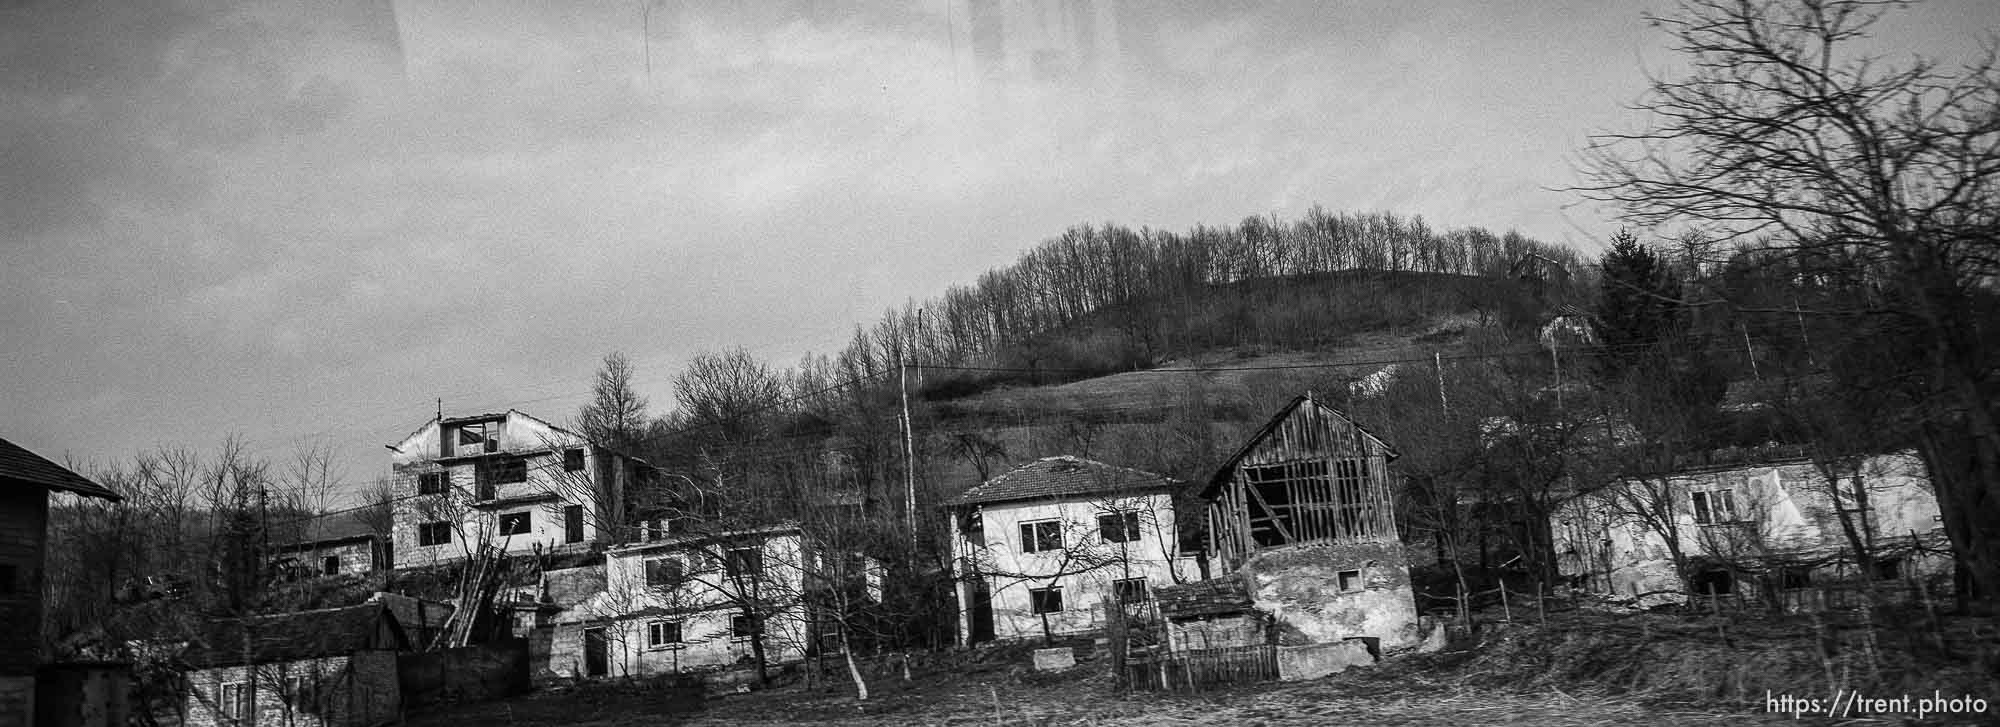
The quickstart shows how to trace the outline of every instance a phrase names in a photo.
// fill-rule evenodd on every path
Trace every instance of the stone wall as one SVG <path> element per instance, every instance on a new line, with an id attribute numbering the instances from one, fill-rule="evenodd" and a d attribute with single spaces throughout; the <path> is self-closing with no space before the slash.
<path id="1" fill-rule="evenodd" d="M 1415 603 L 1403 547 L 1396 543 L 1368 543 L 1354 544 L 1308 543 L 1256 551 L 1241 569 L 1250 579 L 1255 607 L 1272 615 L 1281 644 L 1331 643 L 1359 637 L 1376 638 L 1384 648 L 1412 647 L 1420 642 Z"/>

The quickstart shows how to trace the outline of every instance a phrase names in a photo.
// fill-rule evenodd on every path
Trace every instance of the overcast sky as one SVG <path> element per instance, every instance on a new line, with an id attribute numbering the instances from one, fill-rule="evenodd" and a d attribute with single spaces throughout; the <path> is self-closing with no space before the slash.
<path id="1" fill-rule="evenodd" d="M 902 2 L 503 2 L 491 0 L 18 1 L 0 6 L 0 404 L 0 435 L 51 457 L 106 462 L 163 444 L 213 449 L 231 432 L 274 459 L 315 438 L 339 448 L 345 481 L 362 482 L 387 472 L 385 444 L 428 420 L 441 396 L 447 415 L 517 407 L 557 422 L 573 416 L 605 351 L 630 354 L 657 409 L 670 404 L 669 380 L 693 352 L 739 345 L 780 365 L 837 346 L 886 307 L 939 294 L 1073 224 L 1108 222 L 1177 230 L 1271 213 L 1293 218 L 1311 206 L 1422 215 L 1435 227 L 1510 229 L 1595 252 L 1611 217 L 1561 192 L 1588 132 L 1631 127 L 1645 68 L 1668 68 L 1662 36 L 1640 19 L 1651 2 L 1297 2 L 1228 10 L 1220 3 L 909 0 Z M 1993 2 L 1960 0 L 1895 15 L 1886 31 L 1897 48 L 1963 50 L 1995 27 Z"/>

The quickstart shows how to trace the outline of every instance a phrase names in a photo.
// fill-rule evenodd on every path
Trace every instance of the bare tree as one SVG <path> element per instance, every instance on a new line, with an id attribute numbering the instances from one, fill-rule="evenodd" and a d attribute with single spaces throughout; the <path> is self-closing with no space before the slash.
<path id="1" fill-rule="evenodd" d="M 633 381 L 634 371 L 629 359 L 620 351 L 606 354 L 595 376 L 592 401 L 580 410 L 577 416 L 578 427 L 589 440 L 629 453 L 637 454 L 649 427 L 646 415 L 648 401 L 636 391 Z"/>
<path id="2" fill-rule="evenodd" d="M 1689 67 L 1682 77 L 1656 78 L 1638 107 L 1656 120 L 1644 131 L 1597 136 L 1583 154 L 1590 183 L 1578 190 L 1591 199 L 1622 205 L 1631 220 L 1644 225 L 1691 223 L 1723 239 L 1749 239 L 1800 258 L 1823 261 L 1864 281 L 1868 295 L 1846 297 L 1835 312 L 1846 317 L 1853 336 L 1898 340 L 1894 348 L 1910 352 L 1879 373 L 1881 382 L 1912 389 L 1904 415 L 1920 440 L 1958 560 L 1982 593 L 2000 593 L 2000 405 L 1990 325 L 1997 311 L 1992 286 L 2000 267 L 1994 230 L 2000 229 L 2000 86 L 1993 48 L 1959 69 L 1924 57 L 1899 64 L 1856 54 L 1853 48 L 1890 9 L 1908 3 L 1867 0 L 1685 0 L 1676 13 L 1652 19 L 1671 34 Z"/>

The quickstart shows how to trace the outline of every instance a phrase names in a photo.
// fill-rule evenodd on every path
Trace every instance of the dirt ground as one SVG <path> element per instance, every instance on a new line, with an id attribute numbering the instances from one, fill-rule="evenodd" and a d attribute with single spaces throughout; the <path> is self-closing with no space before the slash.
<path id="1" fill-rule="evenodd" d="M 1117 694 L 1105 677 L 1084 669 L 1058 674 L 1034 674 L 1012 666 L 925 674 L 905 683 L 895 668 L 871 679 L 871 700 L 854 700 L 851 684 L 841 681 L 814 688 L 796 684 L 753 693 L 711 697 L 697 707 L 639 686 L 540 692 L 504 702 L 467 706 L 417 717 L 410 724 L 420 727 L 565 724 L 610 727 L 665 725 L 705 727 L 792 724 L 878 725 L 888 727 L 928 725 L 1325 725 L 1329 724 L 1426 725 L 1798 724 L 1788 716 L 1766 714 L 1763 704 L 1658 705 L 1625 698 L 1566 692 L 1514 693 L 1465 687 L 1419 664 L 1385 664 L 1313 681 L 1246 686 L 1194 695 Z"/>

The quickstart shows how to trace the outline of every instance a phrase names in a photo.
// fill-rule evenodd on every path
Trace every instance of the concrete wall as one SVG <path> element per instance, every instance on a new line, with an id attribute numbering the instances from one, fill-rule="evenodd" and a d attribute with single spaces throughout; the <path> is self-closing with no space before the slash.
<path id="1" fill-rule="evenodd" d="M 530 688 L 529 664 L 530 644 L 525 638 L 419 653 L 397 654 L 397 670 L 404 707 L 414 709 L 434 704 L 493 700 L 525 692 Z"/>
<path id="2" fill-rule="evenodd" d="M 325 558 L 331 557 L 339 560 L 334 574 L 364 574 L 374 571 L 379 561 L 387 558 L 378 558 L 376 551 L 379 547 L 374 541 L 362 540 L 322 544 L 284 554 L 276 557 L 294 559 L 299 567 L 306 569 L 316 575 L 328 575 L 323 568 Z"/>
<path id="3" fill-rule="evenodd" d="M 12 566 L 14 582 L 0 585 L 0 622 L 11 626 L 0 630 L 0 677 L 26 676 L 32 679 L 41 660 L 42 576 L 44 569 L 45 530 L 48 519 L 48 492 L 42 488 L 11 482 L 0 482 L 0 565 Z"/>
<path id="4" fill-rule="evenodd" d="M 1420 640 L 1415 603 L 1403 547 L 1396 543 L 1333 544 L 1309 543 L 1255 551 L 1241 570 L 1250 579 L 1255 607 L 1272 615 L 1281 644 L 1330 643 L 1358 637 L 1378 638 L 1385 648 L 1415 646 Z M 1342 591 L 1340 573 L 1359 571 L 1359 588 Z"/>
<path id="5" fill-rule="evenodd" d="M 392 455 L 392 484 L 399 499 L 394 506 L 393 550 L 398 567 L 412 567 L 464 559 L 482 542 L 490 542 L 512 553 L 530 553 L 538 543 L 545 552 L 582 551 L 614 541 L 616 524 L 624 521 L 624 491 L 632 476 L 633 462 L 624 456 L 611 456 L 576 434 L 514 411 L 504 421 L 500 452 L 527 456 L 527 481 L 496 485 L 496 501 L 541 498 L 533 502 L 481 505 L 476 503 L 476 462 L 468 460 L 439 463 L 440 424 L 435 420 L 406 438 Z M 441 521 L 455 523 L 451 544 L 421 546 L 418 530 L 423 523 Z M 450 473 L 451 491 L 448 495 L 418 496 L 419 475 L 440 470 Z M 571 504 L 584 506 L 582 543 L 568 543 L 563 509 Z M 527 514 L 531 530 L 524 534 L 500 536 L 499 522 L 503 515 Z M 584 470 L 571 472 L 564 468 L 564 449 L 584 449 Z"/>
<path id="6" fill-rule="evenodd" d="M 298 727 L 365 727 L 394 719 L 400 714 L 401 702 L 394 651 L 364 649 L 351 655 L 258 665 L 254 671 L 253 707 L 256 724 L 287 725 Z M 220 700 L 224 684 L 248 683 L 253 675 L 249 667 L 235 666 L 190 671 L 184 723 L 187 727 L 232 727 L 237 723 L 223 715 Z M 298 703 L 285 691 L 291 677 L 315 679 L 323 699 L 318 706 Z"/>
<path id="7" fill-rule="evenodd" d="M 1666 478 L 1664 488 L 1675 499 L 1676 528 L 1684 555 L 1697 564 L 1706 558 L 1754 563 L 1768 557 L 1813 560 L 1844 559 L 1848 544 L 1840 525 L 1831 487 L 1817 468 L 1808 463 L 1794 462 L 1697 471 Z M 1677 601 L 1682 587 L 1665 537 L 1630 514 L 1630 508 L 1612 496 L 1613 489 L 1564 503 L 1553 518 L 1552 531 L 1562 575 L 1575 577 L 1587 591 L 1624 597 L 1645 595 L 1653 601 Z M 1930 545 L 1942 540 L 1938 506 L 1920 460 L 1908 453 L 1870 457 L 1860 467 L 1869 507 L 1871 529 L 1881 552 L 1893 553 L 1907 546 L 1913 530 Z M 1693 493 L 1728 489 L 1734 502 L 1735 522 L 1702 524 L 1694 521 Z M 1904 555 L 1905 576 L 1934 577 L 1950 573 L 1950 558 Z M 1815 581 L 1854 578 L 1853 571 L 1817 568 Z M 1853 491 L 1852 480 L 1841 481 L 1842 489 Z"/>
<path id="8" fill-rule="evenodd" d="M 1171 496 L 1163 493 L 984 505 L 978 510 L 982 529 L 968 534 L 961 518 L 953 516 L 951 526 L 954 554 L 961 576 L 986 577 L 991 591 L 995 637 L 1002 640 L 1039 638 L 1043 633 L 1042 616 L 1033 612 L 1030 590 L 1057 585 L 1062 590 L 1063 610 L 1048 615 L 1049 630 L 1060 635 L 1103 628 L 1102 600 L 1113 593 L 1113 580 L 1143 577 L 1150 587 L 1172 585 L 1177 572 L 1183 581 L 1200 579 L 1194 559 L 1174 557 L 1178 547 Z M 1064 547 L 1059 551 L 1022 552 L 1021 523 L 1059 521 Z M 1140 539 L 1130 543 L 1106 542 L 1100 534 L 1098 515 L 1113 512 L 1139 512 Z M 971 634 L 972 585 L 961 581 L 958 588 L 961 607 L 960 624 L 962 638 Z"/>

